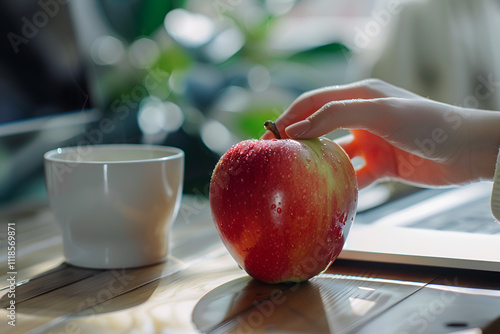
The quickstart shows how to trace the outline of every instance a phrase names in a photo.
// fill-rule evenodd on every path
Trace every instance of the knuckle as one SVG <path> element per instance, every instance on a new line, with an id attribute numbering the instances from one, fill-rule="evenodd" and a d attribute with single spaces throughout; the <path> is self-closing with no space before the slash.
<path id="1" fill-rule="evenodd" d="M 314 123 L 321 124 L 328 119 L 335 119 L 339 115 L 343 113 L 348 108 L 348 104 L 344 101 L 330 101 L 323 105 L 319 110 L 308 117 L 308 120 Z"/>
<path id="2" fill-rule="evenodd" d="M 379 95 L 382 93 L 382 95 L 387 95 L 383 93 L 391 86 L 388 83 L 380 79 L 376 78 L 369 78 L 364 80 L 360 81 L 360 86 L 363 87 L 366 93 L 372 93 L 368 95 L 370 95 L 374 94 Z"/>
<path id="3" fill-rule="evenodd" d="M 369 78 L 364 80 L 366 85 L 377 85 L 386 84 L 386 82 L 380 79 L 376 78 Z"/>
<path id="4" fill-rule="evenodd" d="M 387 82 L 377 78 L 368 78 L 364 80 L 363 80 L 360 82 L 362 86 L 364 86 L 368 88 L 378 88 L 386 86 L 388 86 Z"/>
<path id="5" fill-rule="evenodd" d="M 345 105 L 344 104 L 343 102 L 335 101 L 330 101 L 323 105 L 318 111 L 318 112 L 325 113 L 330 113 L 328 114 L 334 113 L 341 105 Z"/>
<path id="6" fill-rule="evenodd" d="M 312 90 L 301 93 L 295 101 L 297 102 L 308 101 L 313 99 L 315 95 L 316 95 L 322 90 L 320 89 L 314 89 L 316 90 Z"/>
<path id="7" fill-rule="evenodd" d="M 401 108 L 403 103 L 405 99 L 393 97 L 386 97 L 384 98 L 375 99 L 371 102 L 373 103 L 380 108 L 381 111 L 388 111 Z"/>

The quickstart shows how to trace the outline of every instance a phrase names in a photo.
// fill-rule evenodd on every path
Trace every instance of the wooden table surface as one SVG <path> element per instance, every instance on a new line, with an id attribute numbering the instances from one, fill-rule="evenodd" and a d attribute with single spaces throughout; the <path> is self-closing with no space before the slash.
<path id="1" fill-rule="evenodd" d="M 70 266 L 64 263 L 60 234 L 49 209 L 45 206 L 2 213 L 0 222 L 0 333 L 263 333 L 449 333 L 454 332 L 466 334 L 479 333 L 500 333 L 499 321 L 493 322 L 500 314 L 500 273 L 496 273 L 337 260 L 327 272 L 301 284 L 267 285 L 251 279 L 236 264 L 219 240 L 210 217 L 208 202 L 202 197 L 185 196 L 172 233 L 172 250 L 169 259 L 164 263 L 148 267 L 123 270 L 92 270 Z M 15 268 L 8 268 L 7 240 L 9 225 L 15 229 Z"/>

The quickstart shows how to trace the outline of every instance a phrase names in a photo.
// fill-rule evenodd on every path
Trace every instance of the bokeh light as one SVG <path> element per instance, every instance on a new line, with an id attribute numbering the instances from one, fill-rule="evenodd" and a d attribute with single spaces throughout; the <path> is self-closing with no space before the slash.
<path id="1" fill-rule="evenodd" d="M 221 123 L 215 120 L 209 120 L 203 124 L 201 130 L 201 136 L 202 140 L 206 146 L 214 152 L 220 155 L 224 154 L 235 142 L 232 135 L 228 129 Z"/>
<path id="2" fill-rule="evenodd" d="M 182 125 L 184 121 L 184 115 L 181 108 L 177 104 L 167 101 L 163 103 L 164 107 L 164 112 L 166 116 L 166 121 L 162 125 L 163 129 L 168 132 L 173 132 L 178 130 Z"/>
<path id="3" fill-rule="evenodd" d="M 115 37 L 109 35 L 105 35 L 99 37 L 94 40 L 91 46 L 90 53 L 93 60 L 95 64 L 100 65 L 112 65 L 117 63 L 122 60 L 125 54 L 125 50 L 123 44 L 120 40 Z"/>
<path id="4" fill-rule="evenodd" d="M 207 17 L 201 14 L 192 13 L 183 9 L 176 9 L 169 12 L 166 16 L 164 21 L 164 25 L 169 35 L 182 45 L 193 48 L 202 46 L 214 37 L 215 28 L 213 22 Z"/>
<path id="5" fill-rule="evenodd" d="M 184 114 L 179 106 L 169 101 L 164 102 L 156 97 L 146 97 L 141 103 L 139 109 L 138 116 L 137 116 L 140 129 L 146 135 L 155 135 L 177 131 L 182 125 L 184 121 Z"/>
<path id="6" fill-rule="evenodd" d="M 219 34 L 206 46 L 205 51 L 208 57 L 215 63 L 219 63 L 223 62 L 227 60 L 235 54 L 243 47 L 245 43 L 245 39 L 242 33 L 238 29 L 234 28 L 229 28 L 223 31 Z"/>
<path id="7" fill-rule="evenodd" d="M 295 4 L 295 0 L 266 0 L 265 5 L 268 11 L 274 15 L 277 16 L 284 15 L 290 11 L 293 7 Z"/>
<path id="8" fill-rule="evenodd" d="M 147 38 L 141 38 L 136 41 L 132 43 L 129 49 L 128 53 L 128 57 L 130 62 L 134 67 L 139 68 L 146 68 L 152 64 L 160 55 L 160 51 L 159 47 L 157 43 L 151 39 Z"/>
<path id="9" fill-rule="evenodd" d="M 163 131 L 162 125 L 166 123 L 166 115 L 164 106 L 161 100 L 156 98 L 148 97 L 141 102 L 137 117 L 139 126 L 142 132 L 147 135 L 154 135 L 159 133 Z"/>
<path id="10" fill-rule="evenodd" d="M 268 69 L 261 65 L 256 65 L 252 67 L 248 73 L 248 82 L 251 89 L 257 92 L 262 92 L 266 90 L 269 86 L 271 82 L 271 75 Z"/>

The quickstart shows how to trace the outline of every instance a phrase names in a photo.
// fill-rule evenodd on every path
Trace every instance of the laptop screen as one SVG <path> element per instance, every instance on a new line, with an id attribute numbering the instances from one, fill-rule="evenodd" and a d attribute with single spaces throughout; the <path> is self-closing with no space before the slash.
<path id="1" fill-rule="evenodd" d="M 1 1 L 0 6 L 0 34 L 5 37 L 0 42 L 0 144 L 0 208 L 20 199 L 26 200 L 35 198 L 43 199 L 45 195 L 43 180 L 43 153 L 69 141 L 83 131 L 87 124 L 97 118 L 96 110 L 92 110 L 92 102 L 89 96 L 84 64 L 78 52 L 73 28 L 67 6 L 61 5 L 57 7 L 57 14 L 45 21 L 41 21 L 47 14 L 36 1 Z"/>

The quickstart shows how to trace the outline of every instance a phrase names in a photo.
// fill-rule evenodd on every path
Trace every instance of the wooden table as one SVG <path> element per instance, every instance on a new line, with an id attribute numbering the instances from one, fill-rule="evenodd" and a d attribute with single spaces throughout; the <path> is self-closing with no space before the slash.
<path id="1" fill-rule="evenodd" d="M 23 209 L 21 214 L 15 210 L 3 213 L 0 219 L 0 275 L 0 333 L 194 333 L 198 332 L 219 333 L 417 333 L 481 333 L 477 328 L 489 328 L 483 333 L 500 333 L 498 321 L 492 324 L 493 320 L 500 316 L 500 273 L 494 273 L 401 265 L 338 261 L 325 273 L 302 284 L 267 285 L 251 279 L 236 265 L 221 243 L 212 224 L 207 199 L 197 196 L 185 196 L 178 218 L 172 231 L 173 241 L 171 255 L 167 262 L 149 267 L 123 270 L 89 270 L 68 265 L 64 262 L 60 234 L 49 209 L 42 205 Z M 7 238 L 9 225 L 15 229 L 16 255 L 11 263 L 16 267 L 8 268 Z"/>

